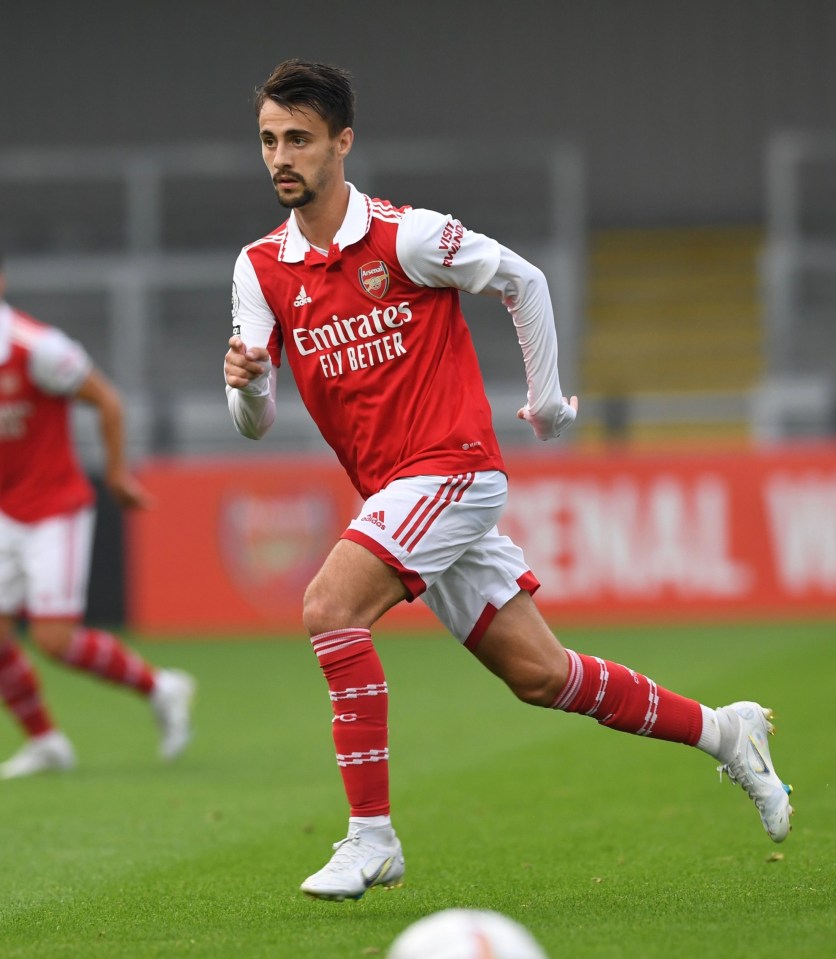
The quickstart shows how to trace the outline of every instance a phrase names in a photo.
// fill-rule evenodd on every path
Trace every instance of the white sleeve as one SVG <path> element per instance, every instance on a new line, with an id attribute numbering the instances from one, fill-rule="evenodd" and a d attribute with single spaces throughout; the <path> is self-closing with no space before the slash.
<path id="1" fill-rule="evenodd" d="M 538 439 L 545 440 L 556 437 L 564 427 L 571 425 L 576 415 L 575 410 L 564 402 L 558 372 L 558 348 L 554 314 L 546 278 L 540 269 L 507 248 L 500 246 L 499 266 L 480 292 L 499 296 L 511 315 L 523 355 L 528 389 L 525 418 L 531 425 Z"/>
<path id="2" fill-rule="evenodd" d="M 50 328 L 38 337 L 30 356 L 30 374 L 34 383 L 47 394 L 70 396 L 75 395 L 93 368 L 92 360 L 81 345 L 56 328 Z"/>
<path id="3" fill-rule="evenodd" d="M 246 390 L 236 389 L 226 385 L 227 402 L 235 428 L 243 436 L 253 439 L 261 439 L 268 431 L 275 421 L 276 405 L 276 368 L 271 366 L 262 376 L 252 382 Z M 251 391 L 258 383 L 258 391 Z"/>
<path id="4" fill-rule="evenodd" d="M 405 212 L 398 227 L 396 249 L 399 262 L 407 275 L 416 285 L 431 287 L 452 287 L 471 293 L 479 293 L 497 271 L 500 258 L 500 246 L 495 240 L 467 229 L 454 217 L 423 209 L 410 209 Z"/>
<path id="5" fill-rule="evenodd" d="M 232 292 L 232 312 L 233 334 L 239 335 L 247 348 L 255 346 L 267 348 L 276 320 L 265 299 L 251 262 L 245 251 L 241 251 L 235 265 Z M 249 438 L 259 439 L 265 435 L 275 420 L 276 368 L 269 364 L 265 372 L 242 390 L 225 385 L 228 406 L 236 431 Z"/>

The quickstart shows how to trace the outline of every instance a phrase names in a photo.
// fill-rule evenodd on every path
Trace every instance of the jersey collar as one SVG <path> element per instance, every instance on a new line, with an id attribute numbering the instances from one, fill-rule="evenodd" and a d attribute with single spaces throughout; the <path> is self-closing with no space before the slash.
<path id="1" fill-rule="evenodd" d="M 349 202 L 344 220 L 336 234 L 327 259 L 339 258 L 338 254 L 347 247 L 361 240 L 367 234 L 371 224 L 371 202 L 369 197 L 359 191 L 349 182 Z M 309 254 L 320 262 L 326 261 L 309 243 L 302 233 L 296 220 L 295 211 L 291 212 L 286 224 L 285 242 L 279 258 L 285 262 L 299 262 L 307 259 Z"/>

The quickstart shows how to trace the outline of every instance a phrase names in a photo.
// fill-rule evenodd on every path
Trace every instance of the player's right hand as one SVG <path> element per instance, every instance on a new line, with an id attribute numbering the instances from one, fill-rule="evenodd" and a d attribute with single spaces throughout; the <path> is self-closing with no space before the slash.
<path id="1" fill-rule="evenodd" d="M 267 349 L 262 347 L 252 347 L 248 349 L 237 333 L 229 339 L 229 349 L 225 355 L 224 372 L 226 383 L 231 387 L 237 389 L 244 389 L 254 380 L 265 373 L 269 368 L 270 357 Z"/>

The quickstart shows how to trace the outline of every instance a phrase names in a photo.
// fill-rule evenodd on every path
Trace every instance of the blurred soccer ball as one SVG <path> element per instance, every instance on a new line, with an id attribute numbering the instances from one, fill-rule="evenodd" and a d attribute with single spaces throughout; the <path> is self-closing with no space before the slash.
<path id="1" fill-rule="evenodd" d="M 415 922 L 399 935 L 390 948 L 387 959 L 547 959 L 547 955 L 524 926 L 497 912 L 471 909 L 449 909 L 434 913 Z"/>

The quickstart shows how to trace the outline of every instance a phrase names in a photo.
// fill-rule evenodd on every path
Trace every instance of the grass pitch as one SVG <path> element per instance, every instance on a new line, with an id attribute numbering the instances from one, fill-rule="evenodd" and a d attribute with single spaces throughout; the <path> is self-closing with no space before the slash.
<path id="1" fill-rule="evenodd" d="M 442 635 L 376 638 L 390 684 L 393 812 L 407 860 L 406 886 L 396 891 L 371 890 L 361 902 L 327 903 L 306 900 L 298 891 L 299 882 L 327 860 L 332 842 L 344 836 L 346 812 L 330 737 L 330 709 L 326 688 L 307 641 L 133 643 L 155 663 L 184 667 L 198 676 L 197 738 L 182 760 L 168 767 L 156 760 L 156 735 L 147 705 L 139 698 L 38 661 L 49 701 L 80 754 L 77 772 L 0 783 L 0 956 L 4 959 L 356 959 L 383 955 L 397 932 L 426 913 L 455 905 L 497 909 L 528 925 L 553 958 L 811 957 L 835 956 L 836 850 L 832 689 L 836 665 L 836 628 L 833 623 L 563 631 L 565 644 L 634 666 L 662 684 L 713 705 L 751 697 L 775 708 L 778 735 L 772 742 L 775 765 L 796 787 L 794 831 L 783 845 L 773 845 L 763 833 L 755 808 L 736 786 L 719 782 L 711 758 L 692 749 L 603 730 L 593 720 L 524 707 L 452 640 Z M 9 720 L 1 720 L 0 751 L 9 754 L 20 741 Z"/>

